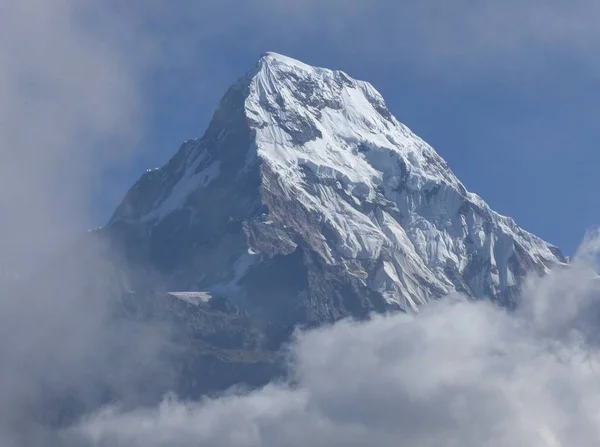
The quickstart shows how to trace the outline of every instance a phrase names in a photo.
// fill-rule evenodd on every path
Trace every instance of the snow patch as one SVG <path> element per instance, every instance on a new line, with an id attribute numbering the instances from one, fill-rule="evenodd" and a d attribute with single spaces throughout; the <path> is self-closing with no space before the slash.
<path id="1" fill-rule="evenodd" d="M 212 297 L 211 293 L 207 292 L 167 292 L 167 294 L 178 299 L 185 301 L 191 304 L 198 305 L 202 303 L 206 303 L 210 301 Z"/>

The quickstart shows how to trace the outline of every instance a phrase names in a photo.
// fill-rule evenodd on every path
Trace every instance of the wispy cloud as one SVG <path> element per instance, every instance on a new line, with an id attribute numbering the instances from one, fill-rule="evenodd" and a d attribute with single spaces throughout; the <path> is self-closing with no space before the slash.
<path id="1" fill-rule="evenodd" d="M 122 369 L 118 366 L 134 359 L 152 358 L 155 352 L 137 355 L 153 345 L 152 333 L 138 336 L 144 343 L 123 344 L 123 340 L 135 339 L 138 328 L 132 327 L 119 334 L 115 327 L 106 327 L 105 319 L 112 283 L 107 279 L 119 275 L 100 259 L 85 252 L 63 257 L 66 241 L 77 241 L 88 225 L 92 189 L 106 168 L 132 154 L 143 120 L 139 85 L 150 62 L 147 55 L 153 40 L 142 31 L 141 17 L 126 14 L 116 3 L 93 4 L 82 0 L 25 0 L 0 3 L 0 445 L 31 445 L 18 440 L 20 436 L 35 431 L 35 421 L 49 418 L 57 421 L 63 416 L 43 408 L 56 390 L 63 392 L 59 397 L 68 401 L 70 395 L 94 389 L 95 378 L 102 377 L 117 384 L 127 381 L 128 370 L 137 360 Z M 16 273 L 27 282 L 13 281 Z"/>
<path id="2" fill-rule="evenodd" d="M 326 2 L 302 2 L 302 6 L 273 8 L 291 22 L 303 21 L 304 26 L 319 27 L 318 35 L 326 40 L 331 39 L 340 51 L 361 52 L 361 57 L 368 57 L 369 51 L 382 62 L 393 60 L 416 64 L 405 69 L 444 70 L 448 76 L 457 71 L 462 75 L 492 70 L 526 72 L 533 69 L 537 74 L 558 55 L 597 68 L 594 56 L 600 46 L 600 33 L 596 24 L 600 14 L 600 6 L 592 0 L 577 0 L 570 2 L 559 0 L 511 0 L 500 2 L 474 2 L 466 0 L 451 2 L 440 0 L 424 2 L 383 0 L 372 2 L 357 0 L 349 2 L 332 1 Z M 265 5 L 265 10 L 271 10 L 271 5 Z M 298 9 L 303 9 L 305 14 L 298 14 Z M 442 75 L 443 71 L 434 74 Z"/>
<path id="3" fill-rule="evenodd" d="M 433 76 L 460 79 L 464 76 L 512 72 L 540 75 L 560 57 L 589 68 L 598 69 L 595 56 L 600 47 L 600 32 L 596 25 L 600 16 L 600 6 L 594 0 L 529 0 L 525 1 L 509 0 L 501 2 L 460 0 L 452 2 L 437 0 L 424 2 L 381 0 L 369 1 L 363 0 L 289 1 L 257 0 L 249 2 L 226 0 L 217 4 L 210 2 L 182 2 L 175 8 L 166 8 L 161 1 L 153 3 L 163 7 L 162 23 L 179 24 L 170 27 L 173 46 L 184 52 L 186 48 L 197 50 L 212 40 L 215 45 L 225 38 L 243 38 L 241 45 L 292 47 L 296 45 L 318 45 L 319 50 L 325 48 L 347 58 L 358 58 L 365 63 L 377 62 L 383 66 L 400 67 L 404 70 L 428 73 Z"/>
<path id="4" fill-rule="evenodd" d="M 107 165 L 130 155 L 140 129 L 140 100 L 138 83 L 145 63 L 145 42 L 136 31 L 134 23 L 126 27 L 118 11 L 77 0 L 61 0 L 50 3 L 38 0 L 26 0 L 18 2 L 3 2 L 0 12 L 0 211 L 3 217 L 0 223 L 0 249 L 4 263 L 31 260 L 53 246 L 71 231 L 85 225 L 90 189 Z"/>

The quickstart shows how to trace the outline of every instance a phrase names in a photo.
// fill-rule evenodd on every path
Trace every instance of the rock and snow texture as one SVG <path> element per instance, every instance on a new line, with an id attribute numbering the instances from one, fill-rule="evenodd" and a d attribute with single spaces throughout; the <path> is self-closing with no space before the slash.
<path id="1" fill-rule="evenodd" d="M 164 278 L 165 286 L 185 290 L 208 290 L 225 295 L 269 317 L 312 322 L 392 308 L 417 310 L 421 304 L 456 290 L 473 297 L 494 299 L 510 305 L 526 272 L 543 273 L 566 260 L 557 248 L 518 227 L 512 219 L 494 212 L 480 197 L 467 191 L 438 154 L 392 115 L 378 91 L 368 82 L 355 80 L 340 71 L 312 67 L 282 55 L 267 52 L 254 69 L 227 91 L 204 137 L 186 142 L 165 167 L 147 172 L 131 190 L 105 229 L 119 236 L 132 257 L 145 260 Z"/>

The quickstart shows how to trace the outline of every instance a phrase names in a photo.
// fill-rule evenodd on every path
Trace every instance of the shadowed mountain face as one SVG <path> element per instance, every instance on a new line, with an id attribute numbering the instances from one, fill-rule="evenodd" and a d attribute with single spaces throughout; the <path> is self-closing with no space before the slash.
<path id="1" fill-rule="evenodd" d="M 256 319 L 284 326 L 298 324 L 316 325 L 348 316 L 360 316 L 392 309 L 417 310 L 420 305 L 456 290 L 473 298 L 496 300 L 511 307 L 526 272 L 546 273 L 552 266 L 566 262 L 558 249 L 518 227 L 512 219 L 495 213 L 478 195 L 468 192 L 437 153 L 402 124 L 389 112 L 382 97 L 370 84 L 350 78 L 343 72 L 311 67 L 282 55 L 267 53 L 254 68 L 225 94 L 203 138 L 185 142 L 166 166 L 146 172 L 128 193 L 101 234 L 107 235 L 135 268 L 128 274 L 133 291 L 202 291 L 225 298 Z"/>

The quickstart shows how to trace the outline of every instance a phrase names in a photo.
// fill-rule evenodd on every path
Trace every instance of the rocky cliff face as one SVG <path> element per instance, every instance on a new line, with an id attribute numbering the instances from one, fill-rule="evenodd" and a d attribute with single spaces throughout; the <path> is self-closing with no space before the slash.
<path id="1" fill-rule="evenodd" d="M 225 94 L 203 138 L 187 141 L 164 167 L 146 172 L 128 193 L 102 232 L 116 242 L 136 271 L 129 274 L 132 290 L 203 291 L 226 298 L 251 315 L 281 324 L 313 324 L 390 309 L 417 310 L 420 305 L 456 290 L 473 298 L 497 300 L 509 306 L 513 303 L 524 275 L 531 271 L 541 273 L 566 261 L 558 249 L 518 227 L 511 218 L 497 214 L 478 196 L 466 190 L 439 155 L 391 114 L 381 96 L 370 83 L 356 80 L 342 72 L 312 67 L 278 54 L 267 53 L 254 68 Z"/>

